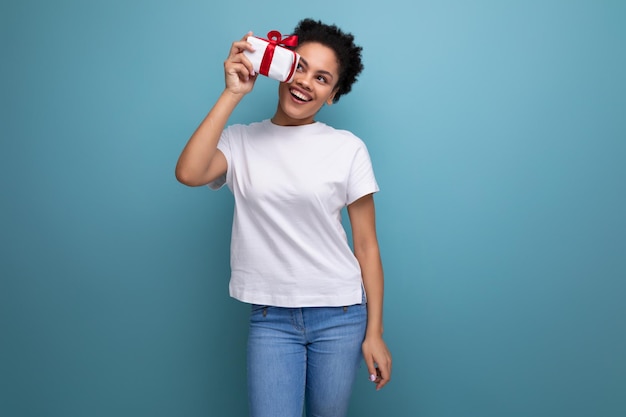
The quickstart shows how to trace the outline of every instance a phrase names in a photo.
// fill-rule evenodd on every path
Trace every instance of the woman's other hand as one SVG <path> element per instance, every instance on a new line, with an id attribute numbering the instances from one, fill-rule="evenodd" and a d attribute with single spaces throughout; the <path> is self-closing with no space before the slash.
<path id="1" fill-rule="evenodd" d="M 376 390 L 379 390 L 385 386 L 391 379 L 392 363 L 391 355 L 382 337 L 378 336 L 366 336 L 362 346 L 363 355 L 370 375 L 370 381 L 376 384 Z"/>
<path id="2" fill-rule="evenodd" d="M 254 49 L 251 44 L 247 42 L 247 38 L 252 35 L 251 31 L 240 40 L 233 42 L 227 58 L 224 63 L 225 78 L 226 90 L 234 94 L 238 94 L 245 95 L 251 91 L 258 74 L 254 72 L 252 64 L 244 54 L 246 50 L 253 53 Z"/>

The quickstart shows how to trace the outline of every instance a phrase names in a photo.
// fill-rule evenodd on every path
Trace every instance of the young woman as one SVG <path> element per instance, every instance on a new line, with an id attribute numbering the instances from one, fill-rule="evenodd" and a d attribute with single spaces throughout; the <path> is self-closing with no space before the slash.
<path id="1" fill-rule="evenodd" d="M 251 305 L 248 346 L 248 380 L 250 412 L 253 417 L 300 417 L 305 402 L 308 416 L 338 417 L 346 415 L 352 388 L 362 354 L 372 381 L 378 390 L 390 381 L 391 357 L 383 338 L 383 273 L 376 233 L 373 193 L 378 190 L 367 149 L 361 140 L 349 132 L 335 129 L 314 119 L 323 104 L 330 105 L 349 92 L 362 68 L 361 47 L 354 45 L 354 37 L 335 26 L 304 18 L 292 33 L 300 39 L 296 51 L 302 56 L 292 82 L 279 84 L 277 110 L 272 118 L 248 125 L 226 125 L 229 117 L 242 98 L 253 89 L 257 75 L 243 52 L 254 50 L 246 40 L 250 33 L 233 43 L 225 63 L 225 88 L 209 113 L 188 141 L 178 160 L 176 176 L 181 183 L 191 186 L 208 185 L 215 190 L 226 183 L 236 198 L 232 233 L 230 295 Z M 341 209 L 347 206 L 353 238 L 353 251 L 349 246 L 341 221 Z"/>

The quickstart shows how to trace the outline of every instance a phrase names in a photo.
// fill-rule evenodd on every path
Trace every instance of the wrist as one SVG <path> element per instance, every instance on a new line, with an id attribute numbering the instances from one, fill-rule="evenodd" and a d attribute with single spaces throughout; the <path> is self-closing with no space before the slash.
<path id="1" fill-rule="evenodd" d="M 371 337 L 375 337 L 382 338 L 384 331 L 384 330 L 381 324 L 381 326 L 370 326 L 368 325 L 366 329 L 366 333 L 365 338 Z"/>
<path id="2" fill-rule="evenodd" d="M 226 87 L 222 93 L 222 97 L 226 100 L 230 101 L 234 104 L 238 104 L 241 100 L 245 94 L 243 94 L 239 92 L 235 92 L 227 88 Z"/>

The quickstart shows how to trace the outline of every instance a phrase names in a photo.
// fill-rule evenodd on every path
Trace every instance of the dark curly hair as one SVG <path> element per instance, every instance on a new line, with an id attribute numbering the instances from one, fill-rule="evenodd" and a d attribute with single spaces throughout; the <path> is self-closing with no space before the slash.
<path id="1" fill-rule="evenodd" d="M 357 77 L 363 69 L 363 65 L 361 57 L 362 47 L 354 44 L 354 36 L 349 33 L 345 33 L 334 24 L 330 25 L 309 18 L 305 18 L 299 22 L 294 30 L 293 34 L 297 36 L 299 45 L 309 42 L 317 42 L 331 48 L 335 53 L 339 62 L 340 72 L 339 79 L 336 85 L 337 91 L 332 102 L 337 102 L 341 96 L 350 92 L 353 84 L 357 81 Z"/>

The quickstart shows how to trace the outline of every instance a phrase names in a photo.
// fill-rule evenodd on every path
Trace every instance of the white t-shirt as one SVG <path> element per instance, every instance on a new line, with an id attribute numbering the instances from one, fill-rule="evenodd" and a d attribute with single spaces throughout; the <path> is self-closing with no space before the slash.
<path id="1" fill-rule="evenodd" d="M 362 301 L 362 281 L 360 267 L 348 243 L 346 233 L 341 223 L 341 209 L 365 195 L 379 191 L 366 146 L 360 139 L 348 131 L 338 130 L 319 122 L 301 126 L 280 126 L 266 120 L 249 125 L 231 125 L 223 131 L 218 146 L 225 156 L 228 163 L 227 174 L 208 185 L 215 190 L 226 184 L 234 194 L 235 206 L 231 242 L 231 275 L 229 287 L 230 295 L 243 302 L 284 307 L 338 306 L 357 304 Z"/>

